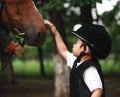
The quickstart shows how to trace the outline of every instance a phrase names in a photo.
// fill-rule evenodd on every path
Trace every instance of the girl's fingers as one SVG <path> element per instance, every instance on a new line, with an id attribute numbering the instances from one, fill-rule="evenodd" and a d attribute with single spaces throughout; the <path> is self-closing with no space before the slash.
<path id="1" fill-rule="evenodd" d="M 53 24 L 49 21 L 47 20 L 44 20 L 44 23 L 49 25 Z"/>

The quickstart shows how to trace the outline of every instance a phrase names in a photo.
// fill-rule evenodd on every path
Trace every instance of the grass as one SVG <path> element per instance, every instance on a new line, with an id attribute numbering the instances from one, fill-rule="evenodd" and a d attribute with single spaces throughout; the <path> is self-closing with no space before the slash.
<path id="1" fill-rule="evenodd" d="M 31 59 L 26 61 L 23 61 L 19 59 L 15 59 L 13 62 L 13 67 L 15 75 L 22 76 L 40 76 L 41 74 L 41 69 L 39 63 L 39 61 L 35 59 Z M 120 63 L 115 64 L 113 60 L 108 60 L 110 61 L 100 61 L 102 69 L 104 74 L 108 74 L 115 73 L 120 74 Z M 50 60 L 44 60 L 44 68 L 46 76 L 51 77 L 49 76 L 53 76 L 54 72 L 53 68 L 54 70 L 53 62 Z"/>
<path id="2" fill-rule="evenodd" d="M 41 74 L 41 69 L 39 64 L 40 64 L 38 60 L 32 59 L 26 61 L 22 61 L 18 59 L 17 59 L 13 61 L 13 68 L 15 75 L 22 76 L 40 76 Z M 47 77 L 48 75 L 48 77 L 53 75 L 53 63 L 52 62 L 48 60 L 47 62 L 45 59 L 44 63 L 45 73 Z"/>

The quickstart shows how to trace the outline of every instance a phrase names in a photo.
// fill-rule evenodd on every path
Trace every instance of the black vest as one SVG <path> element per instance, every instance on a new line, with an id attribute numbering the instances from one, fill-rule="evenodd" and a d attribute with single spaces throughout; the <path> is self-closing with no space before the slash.
<path id="1" fill-rule="evenodd" d="M 89 61 L 84 62 L 76 68 L 72 68 L 70 74 L 70 97 L 91 97 L 91 93 L 92 94 L 85 83 L 83 79 L 83 74 L 85 70 L 91 66 L 95 66 L 100 76 L 103 86 L 103 92 L 102 97 L 105 97 L 104 84 L 103 80 L 103 76 L 100 65 L 99 64 L 95 64 L 92 60 L 87 60 Z M 94 82 L 93 83 L 94 85 Z"/>

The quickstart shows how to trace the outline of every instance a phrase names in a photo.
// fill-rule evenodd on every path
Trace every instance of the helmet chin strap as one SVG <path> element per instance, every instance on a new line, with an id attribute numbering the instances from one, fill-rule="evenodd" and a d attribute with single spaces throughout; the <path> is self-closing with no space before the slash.
<path id="1" fill-rule="evenodd" d="M 86 44 L 84 43 L 80 46 L 82 47 L 83 45 L 84 49 L 76 59 L 73 66 L 74 67 L 76 68 L 78 62 L 79 63 L 81 61 L 82 57 L 87 55 L 88 56 L 92 56 L 92 54 L 90 53 L 85 53 L 86 48 Z"/>

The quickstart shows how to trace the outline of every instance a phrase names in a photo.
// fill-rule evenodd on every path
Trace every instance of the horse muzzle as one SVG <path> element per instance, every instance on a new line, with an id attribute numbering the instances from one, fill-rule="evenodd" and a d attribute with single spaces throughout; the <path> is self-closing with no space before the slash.
<path id="1" fill-rule="evenodd" d="M 30 34 L 26 33 L 21 33 L 21 37 L 23 37 L 25 41 L 26 44 L 30 46 L 34 46 L 41 47 L 41 46 L 44 42 L 46 38 L 46 33 L 41 31 L 42 30 L 38 31 L 39 32 L 32 34 L 34 33 L 28 33 Z"/>

